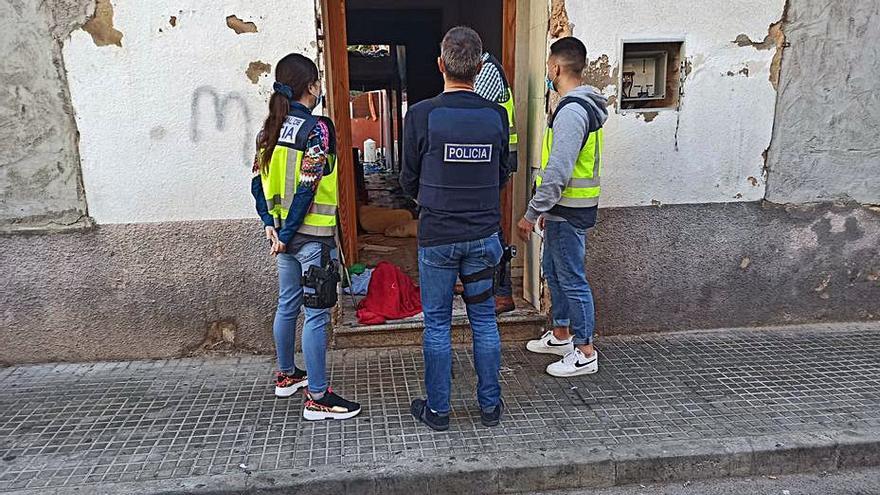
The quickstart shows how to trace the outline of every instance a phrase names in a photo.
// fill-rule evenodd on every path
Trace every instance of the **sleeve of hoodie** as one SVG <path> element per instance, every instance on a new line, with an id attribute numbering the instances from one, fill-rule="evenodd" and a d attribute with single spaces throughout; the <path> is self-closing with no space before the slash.
<path id="1" fill-rule="evenodd" d="M 572 176 L 574 165 L 581 150 L 584 137 L 588 130 L 588 124 L 587 119 L 579 105 L 566 105 L 555 118 L 553 128 L 554 137 L 547 166 L 544 172 L 541 185 L 537 188 L 534 196 L 529 203 L 525 216 L 528 221 L 535 223 L 541 214 L 547 212 L 557 204 L 561 198 L 563 190 Z"/>

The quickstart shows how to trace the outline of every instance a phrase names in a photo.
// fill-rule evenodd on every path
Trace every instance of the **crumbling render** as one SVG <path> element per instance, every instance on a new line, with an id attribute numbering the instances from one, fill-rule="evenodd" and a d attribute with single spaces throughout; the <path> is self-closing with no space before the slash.
<path id="1" fill-rule="evenodd" d="M 258 30 L 256 24 L 252 22 L 246 22 L 239 18 L 235 15 L 231 15 L 226 17 L 227 26 L 236 32 L 236 34 L 251 33 L 256 33 Z"/>
<path id="2" fill-rule="evenodd" d="M 252 83 L 257 84 L 261 75 L 263 74 L 267 74 L 271 72 L 271 65 L 258 60 L 250 62 L 247 71 L 246 69 L 246 74 L 248 78 Z"/>
<path id="3" fill-rule="evenodd" d="M 770 24 L 767 34 L 764 39 L 758 42 L 751 40 L 747 34 L 741 34 L 736 37 L 733 43 L 741 47 L 746 47 L 750 46 L 758 50 L 769 50 L 775 48 L 776 50 L 771 62 L 769 79 L 774 89 L 778 89 L 778 84 L 782 58 L 784 49 L 787 45 L 785 38 L 784 27 L 787 20 L 788 6 L 788 1 L 785 2 L 782 17 L 777 22 Z"/>
<path id="4" fill-rule="evenodd" d="M 98 46 L 116 45 L 121 47 L 121 40 L 124 34 L 113 27 L 113 7 L 110 0 L 97 0 L 94 15 L 81 27 L 92 36 L 94 43 Z"/>
<path id="5" fill-rule="evenodd" d="M 573 25 L 569 22 L 569 18 L 565 6 L 565 0 L 552 0 L 549 22 L 549 33 L 551 38 L 558 38 L 572 36 L 573 30 Z"/>
<path id="6" fill-rule="evenodd" d="M 589 62 L 583 73 L 582 78 L 583 83 L 596 87 L 600 91 L 604 90 L 607 86 L 615 84 L 617 77 L 617 68 L 612 72 L 608 54 L 603 54 L 596 59 Z"/>

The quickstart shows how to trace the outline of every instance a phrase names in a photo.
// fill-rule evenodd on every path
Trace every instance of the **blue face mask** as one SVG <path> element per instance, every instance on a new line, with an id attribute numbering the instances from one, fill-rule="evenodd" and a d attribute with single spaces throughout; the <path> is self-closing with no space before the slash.
<path id="1" fill-rule="evenodd" d="M 555 86 L 553 82 L 549 77 L 550 76 L 545 76 L 545 82 L 547 90 L 550 91 L 554 92 L 556 91 Z"/>

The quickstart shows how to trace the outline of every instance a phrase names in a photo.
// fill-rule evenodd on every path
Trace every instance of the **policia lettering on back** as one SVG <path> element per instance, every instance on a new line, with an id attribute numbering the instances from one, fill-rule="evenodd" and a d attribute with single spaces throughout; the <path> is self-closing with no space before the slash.
<path id="1" fill-rule="evenodd" d="M 565 97 L 560 102 L 550 118 L 544 135 L 542 149 L 541 168 L 535 179 L 536 186 L 540 186 L 543 179 L 543 174 L 548 164 L 553 142 L 553 122 L 561 109 L 570 104 L 578 104 L 584 107 L 589 118 L 589 124 L 588 132 L 584 137 L 581 149 L 574 167 L 572 175 L 562 193 L 562 197 L 557 204 L 566 207 L 584 208 L 598 205 L 600 193 L 600 177 L 602 165 L 603 129 L 593 110 L 586 101 L 575 97 Z"/>

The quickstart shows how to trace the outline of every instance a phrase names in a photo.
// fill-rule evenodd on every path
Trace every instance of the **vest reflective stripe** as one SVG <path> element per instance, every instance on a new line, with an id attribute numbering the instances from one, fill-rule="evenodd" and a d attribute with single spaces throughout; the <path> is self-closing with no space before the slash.
<path id="1" fill-rule="evenodd" d="M 303 152 L 286 146 L 276 145 L 269 163 L 268 171 L 260 175 L 269 212 L 274 217 L 283 221 L 287 216 L 299 183 Z M 328 161 L 331 171 L 323 176 L 319 183 L 313 202 L 303 220 L 298 232 L 304 234 L 319 236 L 333 236 L 336 224 L 336 214 L 338 206 L 338 178 L 335 154 L 328 154 Z M 287 173 L 292 169 L 294 173 Z"/>
<path id="2" fill-rule="evenodd" d="M 336 157 L 332 154 L 327 157 L 332 169 L 331 173 L 323 176 L 319 183 L 313 202 L 298 231 L 300 233 L 321 236 L 333 236 L 336 223 L 336 212 L 338 204 L 338 191 Z M 300 168 L 298 165 L 295 173 L 297 186 L 299 182 Z"/>
<path id="3" fill-rule="evenodd" d="M 285 173 L 290 167 L 298 171 L 302 158 L 302 152 L 294 149 L 277 145 L 269 164 L 268 172 L 260 175 L 269 213 L 275 217 L 283 220 L 287 216 L 292 200 L 298 177 L 293 174 Z"/>
<path id="4" fill-rule="evenodd" d="M 309 213 L 312 213 L 324 215 L 335 215 L 337 211 L 337 207 L 333 205 L 327 205 L 323 204 L 313 203 L 310 208 Z"/>
<path id="5" fill-rule="evenodd" d="M 515 107 L 513 94 L 510 88 L 505 88 L 507 95 L 506 100 L 500 104 L 507 111 L 509 126 L 509 147 L 510 151 L 515 151 L 518 143 L 518 136 L 516 131 L 515 118 Z"/>
<path id="6" fill-rule="evenodd" d="M 603 128 L 589 134 L 589 135 L 577 158 L 571 177 L 563 190 L 559 205 L 567 207 L 590 207 L 598 205 L 598 200 L 601 192 L 600 181 L 602 164 Z M 540 186 L 543 180 L 543 175 L 548 163 L 553 141 L 553 129 L 548 127 L 545 131 L 543 142 L 541 168 L 535 179 L 536 186 Z"/>
<path id="7" fill-rule="evenodd" d="M 334 235 L 335 226 L 327 226 L 323 227 L 319 226 L 315 226 L 303 224 L 298 230 L 297 232 L 302 234 L 325 237 L 329 237 Z"/>

